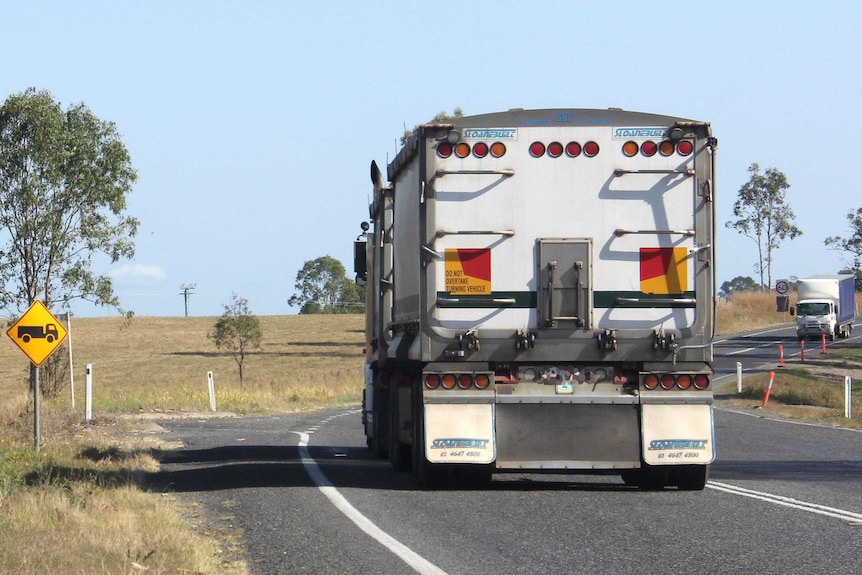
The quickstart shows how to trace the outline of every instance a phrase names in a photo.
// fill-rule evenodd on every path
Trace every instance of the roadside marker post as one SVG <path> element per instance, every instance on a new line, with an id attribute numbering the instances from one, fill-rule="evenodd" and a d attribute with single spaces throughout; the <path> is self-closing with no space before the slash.
<path id="1" fill-rule="evenodd" d="M 742 362 L 737 362 L 736 366 L 737 368 L 737 381 L 738 393 L 742 394 L 743 388 L 742 376 L 743 374 L 743 366 Z"/>
<path id="2" fill-rule="evenodd" d="M 822 340 L 821 355 L 823 355 L 827 354 L 826 341 L 826 334 L 822 334 Z"/>
<path id="3" fill-rule="evenodd" d="M 85 371 L 85 421 L 90 422 L 92 419 L 92 396 L 93 392 L 92 387 L 93 383 L 92 378 L 92 364 L 86 364 Z"/>
<path id="4" fill-rule="evenodd" d="M 851 376 L 845 376 L 845 418 L 850 419 L 851 417 L 851 405 L 852 399 L 851 395 L 852 387 L 852 380 Z"/>
<path id="5" fill-rule="evenodd" d="M 208 371 L 207 374 L 210 408 L 212 412 L 217 412 L 216 404 L 216 400 L 214 384 L 214 377 L 212 371 Z"/>
<path id="6" fill-rule="evenodd" d="M 779 345 L 779 352 L 780 356 L 779 367 L 782 368 L 784 367 L 784 349 L 783 345 Z"/>
<path id="7" fill-rule="evenodd" d="M 801 346 L 800 359 L 801 362 L 804 363 L 805 359 L 804 360 L 805 344 L 804 340 L 801 340 L 800 343 Z"/>
<path id="8" fill-rule="evenodd" d="M 773 384 L 775 375 L 774 371 L 770 371 L 769 382 L 764 395 L 762 406 L 763 408 L 767 405 Z"/>

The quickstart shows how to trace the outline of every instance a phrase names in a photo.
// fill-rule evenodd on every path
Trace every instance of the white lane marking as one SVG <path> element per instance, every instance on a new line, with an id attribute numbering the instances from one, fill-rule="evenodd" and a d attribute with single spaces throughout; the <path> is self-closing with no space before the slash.
<path id="1" fill-rule="evenodd" d="M 329 481 L 310 454 L 308 448 L 309 434 L 301 432 L 294 432 L 300 436 L 299 447 L 301 460 L 309 475 L 322 493 L 343 514 L 363 531 L 392 552 L 418 573 L 422 575 L 448 575 L 444 571 L 386 533 L 349 503 Z"/>
<path id="2" fill-rule="evenodd" d="M 725 354 L 725 355 L 730 356 L 749 352 L 761 348 L 750 347 L 749 348 L 741 349 L 731 352 Z M 764 347 L 766 346 L 762 346 L 760 347 Z"/>
<path id="3" fill-rule="evenodd" d="M 796 509 L 839 519 L 852 523 L 857 523 L 862 522 L 862 514 L 856 513 L 850 511 L 828 507 L 817 504 L 802 501 L 791 498 L 768 493 L 751 490 L 727 484 L 713 481 L 709 481 L 706 487 L 716 490 L 742 496 Z"/>
<path id="4" fill-rule="evenodd" d="M 839 431 L 845 431 L 857 433 L 862 433 L 862 429 L 846 427 L 814 421 L 795 420 L 787 419 L 780 419 L 776 417 L 770 417 L 759 412 L 750 413 L 739 409 L 714 405 L 714 409 L 759 419 L 765 421 L 794 425 L 815 427 L 825 429 Z"/>

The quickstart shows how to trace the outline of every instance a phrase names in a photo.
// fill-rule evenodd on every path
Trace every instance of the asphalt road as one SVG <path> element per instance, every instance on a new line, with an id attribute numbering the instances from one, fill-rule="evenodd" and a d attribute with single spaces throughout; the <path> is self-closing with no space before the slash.
<path id="1" fill-rule="evenodd" d="M 822 341 L 806 340 L 803 346 L 792 325 L 785 325 L 741 334 L 717 338 L 714 347 L 714 370 L 717 383 L 736 381 L 737 363 L 741 363 L 744 372 L 765 371 L 780 369 L 782 361 L 782 346 L 784 367 L 799 366 L 806 361 L 810 363 L 818 361 L 823 358 L 822 351 Z M 845 340 L 840 338 L 827 342 L 827 357 L 830 350 L 843 347 L 849 344 L 858 345 L 862 339 L 862 324 L 855 324 L 851 336 Z"/>
<path id="2" fill-rule="evenodd" d="M 172 438 L 182 440 L 186 447 L 166 457 L 154 486 L 202 503 L 213 521 L 242 531 L 247 560 L 254 575 L 285 574 L 581 574 L 710 573 L 733 574 L 856 574 L 862 572 L 862 433 L 763 418 L 753 411 L 735 410 L 719 400 L 714 416 L 718 456 L 704 492 L 643 492 L 625 487 L 617 476 L 498 474 L 488 489 L 425 492 L 416 488 L 410 475 L 395 473 L 387 463 L 373 459 L 365 446 L 357 409 L 263 417 L 160 421 Z"/>

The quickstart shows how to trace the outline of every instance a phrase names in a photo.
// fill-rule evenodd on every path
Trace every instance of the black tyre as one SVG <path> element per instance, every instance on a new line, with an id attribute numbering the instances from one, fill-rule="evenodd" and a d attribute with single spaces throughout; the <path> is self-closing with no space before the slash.
<path id="1" fill-rule="evenodd" d="M 672 477 L 672 481 L 680 490 L 691 491 L 702 491 L 705 487 L 708 480 L 710 467 L 709 465 L 688 465 L 673 469 Z"/>
<path id="2" fill-rule="evenodd" d="M 624 470 L 620 474 L 623 481 L 626 485 L 636 487 L 642 490 L 650 491 L 661 490 L 668 484 L 669 476 L 669 469 L 666 467 L 644 465 L 639 469 Z"/>

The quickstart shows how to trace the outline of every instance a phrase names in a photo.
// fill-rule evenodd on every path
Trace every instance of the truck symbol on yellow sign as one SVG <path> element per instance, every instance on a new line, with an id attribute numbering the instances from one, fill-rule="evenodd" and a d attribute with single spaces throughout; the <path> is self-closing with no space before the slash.
<path id="1" fill-rule="evenodd" d="M 7 334 L 12 340 L 28 357 L 34 365 L 39 366 L 49 357 L 53 354 L 67 336 L 67 331 L 40 300 L 36 300 L 22 317 L 7 330 Z"/>
<path id="2" fill-rule="evenodd" d="M 45 338 L 50 343 L 58 338 L 58 331 L 56 325 L 52 323 L 50 323 L 43 326 L 19 326 L 17 335 L 24 343 L 28 343 L 33 338 Z"/>

